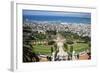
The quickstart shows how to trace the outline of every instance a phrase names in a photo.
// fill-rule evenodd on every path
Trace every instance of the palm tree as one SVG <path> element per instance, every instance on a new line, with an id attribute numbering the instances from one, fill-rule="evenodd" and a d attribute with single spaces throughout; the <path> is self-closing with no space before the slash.
<path id="1" fill-rule="evenodd" d="M 73 49 L 73 46 L 71 44 L 70 49 L 70 54 L 72 60 Z"/>
<path id="2" fill-rule="evenodd" d="M 24 45 L 23 48 L 23 62 L 38 62 L 39 60 L 38 56 L 34 53 L 36 52 L 32 52 L 33 47 L 32 49 L 32 47 L 28 45 Z"/>
<path id="3" fill-rule="evenodd" d="M 31 39 L 32 35 L 32 29 L 31 28 L 26 26 L 26 28 L 24 25 L 23 30 L 23 62 L 35 62 L 39 61 L 39 59 L 37 55 L 36 56 L 35 52 L 32 51 L 33 48 L 30 42 L 32 41 L 32 37 Z"/>
<path id="4" fill-rule="evenodd" d="M 65 42 L 64 45 L 65 51 L 68 51 L 68 46 Z"/>

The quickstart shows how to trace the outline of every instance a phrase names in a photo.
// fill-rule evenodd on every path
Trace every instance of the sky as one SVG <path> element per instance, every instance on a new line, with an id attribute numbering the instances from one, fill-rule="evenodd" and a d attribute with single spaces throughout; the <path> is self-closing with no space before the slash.
<path id="1" fill-rule="evenodd" d="M 91 18 L 91 14 L 89 13 L 84 13 L 80 12 L 82 13 L 78 12 L 65 12 L 51 11 L 46 11 L 32 10 L 23 10 L 23 15 L 36 15 L 40 16 L 38 15 L 43 16 L 58 16 L 71 17 L 76 17 L 87 18 Z"/>

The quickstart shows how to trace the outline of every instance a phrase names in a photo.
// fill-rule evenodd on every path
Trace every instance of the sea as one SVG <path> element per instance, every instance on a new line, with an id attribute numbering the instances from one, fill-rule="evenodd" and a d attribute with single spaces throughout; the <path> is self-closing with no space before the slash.
<path id="1" fill-rule="evenodd" d="M 83 17 L 85 18 L 81 17 L 71 17 L 57 16 L 53 16 L 39 15 L 23 15 L 23 21 L 29 21 L 27 22 L 38 21 L 52 21 L 50 22 L 55 21 L 55 22 L 59 21 L 57 22 L 61 21 L 59 22 L 70 23 L 78 23 L 87 24 L 91 24 L 91 18 L 87 18 Z"/>

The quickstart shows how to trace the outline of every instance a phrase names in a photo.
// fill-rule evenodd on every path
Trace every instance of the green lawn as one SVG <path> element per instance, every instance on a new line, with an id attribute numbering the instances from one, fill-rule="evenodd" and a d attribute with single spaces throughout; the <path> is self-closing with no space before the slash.
<path id="1" fill-rule="evenodd" d="M 37 54 L 43 54 L 50 55 L 51 53 L 51 46 L 47 45 L 43 45 L 37 44 L 39 45 L 33 45 L 33 48 L 35 49 L 31 50 Z M 77 53 L 87 50 L 89 47 L 87 43 L 76 43 L 74 44 L 73 45 L 73 50 Z M 68 45 L 69 50 L 71 48 L 69 46 L 71 45 Z"/>
<path id="2" fill-rule="evenodd" d="M 77 43 L 73 44 L 73 50 L 77 52 L 75 53 L 78 53 L 86 50 L 90 48 L 89 47 L 87 43 Z"/>
<path id="3" fill-rule="evenodd" d="M 50 55 L 51 53 L 51 47 L 47 45 L 43 45 L 37 44 L 39 45 L 33 45 L 33 50 L 31 50 L 37 54 L 43 54 Z"/>

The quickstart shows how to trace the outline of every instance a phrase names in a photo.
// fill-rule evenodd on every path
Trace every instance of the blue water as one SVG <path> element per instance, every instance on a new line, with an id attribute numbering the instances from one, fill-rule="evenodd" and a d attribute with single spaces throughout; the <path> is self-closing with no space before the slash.
<path id="1" fill-rule="evenodd" d="M 91 18 L 87 18 L 79 17 L 68 17 L 64 16 L 66 17 L 62 16 L 49 16 L 41 15 L 43 16 L 37 15 L 23 15 L 23 21 L 24 21 L 28 20 L 29 22 L 34 21 L 57 21 L 71 23 L 80 23 L 87 24 L 91 24 Z"/>

